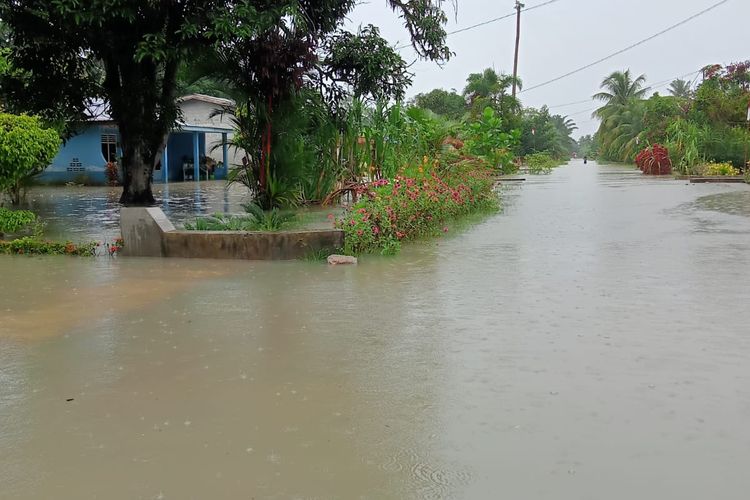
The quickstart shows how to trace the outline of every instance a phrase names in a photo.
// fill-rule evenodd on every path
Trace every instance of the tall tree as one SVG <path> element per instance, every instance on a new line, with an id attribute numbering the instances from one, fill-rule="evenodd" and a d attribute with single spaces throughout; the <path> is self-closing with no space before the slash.
<path id="1" fill-rule="evenodd" d="M 690 82 L 681 79 L 677 79 L 672 81 L 670 85 L 668 90 L 671 95 L 680 98 L 691 98 L 693 93 L 692 88 Z"/>
<path id="2" fill-rule="evenodd" d="M 600 142 L 600 152 L 604 158 L 619 161 L 631 160 L 637 152 L 644 126 L 643 122 L 645 110 L 642 100 L 649 89 L 645 86 L 646 77 L 641 75 L 634 79 L 629 70 L 614 72 L 604 79 L 601 84 L 602 92 L 595 94 L 593 98 L 604 102 L 604 105 L 596 110 L 593 115 L 601 120 L 598 135 Z"/>
<path id="3" fill-rule="evenodd" d="M 615 71 L 603 80 L 601 84 L 602 92 L 594 94 L 593 98 L 605 102 L 604 106 L 601 110 L 609 106 L 622 106 L 627 104 L 633 99 L 640 99 L 644 97 L 649 90 L 645 85 L 646 79 L 645 75 L 641 75 L 634 79 L 631 76 L 629 69 L 624 71 Z"/>
<path id="4" fill-rule="evenodd" d="M 464 97 L 470 101 L 480 112 L 485 106 L 489 105 L 496 109 L 501 115 L 507 112 L 518 113 L 521 108 L 520 101 L 511 95 L 511 90 L 514 80 L 513 75 L 499 74 L 492 68 L 487 68 L 481 73 L 474 73 L 470 74 L 463 92 Z M 515 80 L 518 88 L 522 89 L 522 83 L 519 78 Z"/>
<path id="5" fill-rule="evenodd" d="M 154 167 L 163 150 L 167 136 L 177 119 L 176 95 L 178 71 L 182 63 L 206 52 L 230 54 L 242 46 L 269 47 L 277 36 L 287 37 L 291 50 L 297 57 L 281 59 L 275 75 L 296 79 L 317 63 L 318 50 L 333 36 L 342 36 L 341 24 L 356 4 L 355 0 L 168 0 L 156 2 L 152 0 L 0 0 L 0 16 L 10 28 L 11 60 L 15 67 L 29 71 L 31 78 L 28 87 L 17 89 L 17 95 L 29 95 L 29 106 L 44 110 L 61 100 L 80 113 L 89 97 L 97 97 L 88 90 L 98 81 L 90 65 L 101 65 L 104 71 L 98 93 L 108 101 L 112 116 L 119 128 L 123 153 L 124 186 L 121 201 L 134 206 L 154 203 L 151 185 Z M 388 5 L 399 13 L 419 55 L 425 59 L 442 60 L 450 57 L 443 26 L 447 20 L 440 0 L 387 0 Z M 269 81 L 253 80 L 267 90 Z M 283 93 L 284 82 L 279 81 L 277 88 Z M 252 65 L 247 71 L 255 71 L 260 66 Z"/>
<path id="6" fill-rule="evenodd" d="M 429 110 L 437 114 L 450 119 L 456 120 L 461 118 L 467 110 L 467 106 L 465 98 L 454 91 L 448 91 L 441 89 L 433 89 L 431 92 L 418 94 L 414 97 L 413 104 L 418 107 Z"/>

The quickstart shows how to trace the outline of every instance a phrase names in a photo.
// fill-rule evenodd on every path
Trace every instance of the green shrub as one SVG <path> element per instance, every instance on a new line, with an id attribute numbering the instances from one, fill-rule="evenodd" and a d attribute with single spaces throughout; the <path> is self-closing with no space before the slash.
<path id="1" fill-rule="evenodd" d="M 199 231 L 263 231 L 272 232 L 287 229 L 292 226 L 297 217 L 294 213 L 282 212 L 275 208 L 266 212 L 255 204 L 242 205 L 249 214 L 245 216 L 230 215 L 218 213 L 209 216 L 197 218 L 194 223 L 185 223 L 185 229 Z"/>
<path id="2" fill-rule="evenodd" d="M 466 152 L 479 157 L 503 173 L 513 173 L 517 168 L 513 162 L 514 156 L 511 149 L 519 143 L 520 132 L 516 130 L 509 133 L 503 131 L 502 120 L 491 107 L 486 107 L 477 120 L 467 125 L 466 138 L 464 145 Z"/>
<path id="3" fill-rule="evenodd" d="M 6 208 L 0 207 L 0 237 L 5 233 L 16 233 L 35 223 L 37 219 L 35 214 L 33 212 L 24 210 L 10 210 Z"/>
<path id="4" fill-rule="evenodd" d="M 530 174 L 548 174 L 556 167 L 561 163 L 558 160 L 554 159 L 550 153 L 546 152 L 528 154 L 524 159 Z"/>
<path id="5" fill-rule="evenodd" d="M 70 242 L 65 243 L 46 241 L 33 237 L 26 237 L 10 241 L 0 241 L 0 254 L 39 255 L 63 255 L 92 256 L 96 255 L 97 243 L 93 242 L 82 244 L 74 244 Z"/>
<path id="6" fill-rule="evenodd" d="M 729 162 L 717 163 L 711 162 L 711 163 L 704 165 L 702 169 L 702 174 L 708 176 L 740 176 L 740 171 L 736 168 Z"/>
<path id="7" fill-rule="evenodd" d="M 399 252 L 401 242 L 437 234 L 448 229 L 445 224 L 452 219 L 485 210 L 496 210 L 499 205 L 498 198 L 493 191 L 495 170 L 486 167 L 480 162 L 460 163 L 440 175 L 430 168 L 426 160 L 419 168 L 391 179 L 383 179 L 371 183 L 361 191 L 362 199 L 351 207 L 335 224 L 345 232 L 345 253 L 354 255 L 376 251 L 387 255 Z"/>
<path id="8" fill-rule="evenodd" d="M 44 127 L 38 118 L 29 116 L 0 113 L 0 194 L 5 193 L 9 196 L 12 204 L 18 204 L 23 194 L 23 190 L 33 176 L 44 170 L 58 151 L 61 143 L 60 137 L 55 130 Z"/>

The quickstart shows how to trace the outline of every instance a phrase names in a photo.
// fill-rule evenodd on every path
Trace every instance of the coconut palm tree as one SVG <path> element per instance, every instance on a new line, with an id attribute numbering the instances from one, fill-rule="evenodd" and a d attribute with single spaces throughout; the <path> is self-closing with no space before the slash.
<path id="1" fill-rule="evenodd" d="M 670 86 L 668 90 L 670 94 L 676 97 L 683 98 L 687 99 L 692 97 L 693 93 L 692 87 L 690 82 L 681 79 L 677 79 L 670 83 Z"/>
<path id="2" fill-rule="evenodd" d="M 602 156 L 608 159 L 619 161 L 627 161 L 632 160 L 640 143 L 640 137 L 644 127 L 643 121 L 644 109 L 642 101 L 649 89 L 645 85 L 646 77 L 641 75 L 634 79 L 631 75 L 629 70 L 613 72 L 602 81 L 601 87 L 603 91 L 596 94 L 592 97 L 605 103 L 593 113 L 593 117 L 599 118 L 601 122 L 598 133 L 600 140 Z"/>
<path id="3" fill-rule="evenodd" d="M 597 100 L 604 101 L 605 104 L 595 112 L 595 116 L 600 117 L 603 110 L 608 107 L 615 105 L 623 106 L 628 104 L 631 100 L 644 98 L 649 89 L 645 85 L 646 79 L 645 75 L 641 75 L 634 79 L 631 76 L 629 69 L 624 71 L 615 71 L 603 80 L 601 84 L 602 92 L 594 94 L 593 98 Z"/>

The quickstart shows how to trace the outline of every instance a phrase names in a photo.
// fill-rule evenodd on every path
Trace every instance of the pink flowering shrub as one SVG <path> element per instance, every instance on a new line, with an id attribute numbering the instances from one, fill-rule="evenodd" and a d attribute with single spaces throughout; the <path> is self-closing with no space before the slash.
<path id="1" fill-rule="evenodd" d="M 392 179 L 377 180 L 360 188 L 361 199 L 334 223 L 345 232 L 345 252 L 354 255 L 376 251 L 386 254 L 397 253 L 402 241 L 411 240 L 447 231 L 446 221 L 482 210 L 498 208 L 498 198 L 493 192 L 494 180 L 492 171 L 480 162 L 473 162 L 454 165 L 447 173 L 440 175 L 425 162 L 413 172 L 408 171 Z"/>

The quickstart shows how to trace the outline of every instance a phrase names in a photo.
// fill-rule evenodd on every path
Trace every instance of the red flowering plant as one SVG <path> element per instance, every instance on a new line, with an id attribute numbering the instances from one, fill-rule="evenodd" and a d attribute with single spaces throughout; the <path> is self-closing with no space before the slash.
<path id="1" fill-rule="evenodd" d="M 670 175 L 672 172 L 672 163 L 667 148 L 659 144 L 655 144 L 644 149 L 637 155 L 635 160 L 638 167 L 644 174 L 651 175 Z"/>
<path id="2" fill-rule="evenodd" d="M 117 186 L 119 182 L 118 166 L 116 162 L 108 162 L 105 166 L 105 173 L 108 186 Z"/>
<path id="3" fill-rule="evenodd" d="M 363 185 L 360 190 L 361 199 L 334 223 L 345 232 L 345 253 L 358 254 L 376 251 L 386 254 L 397 253 L 402 241 L 418 239 L 427 236 L 434 235 L 446 230 L 445 222 L 480 210 L 497 209 L 499 200 L 493 191 L 494 184 L 493 171 L 482 162 L 474 160 L 458 163 L 439 174 L 438 162 L 430 162 L 425 157 L 419 166 L 405 169 L 393 179 L 382 179 Z"/>

